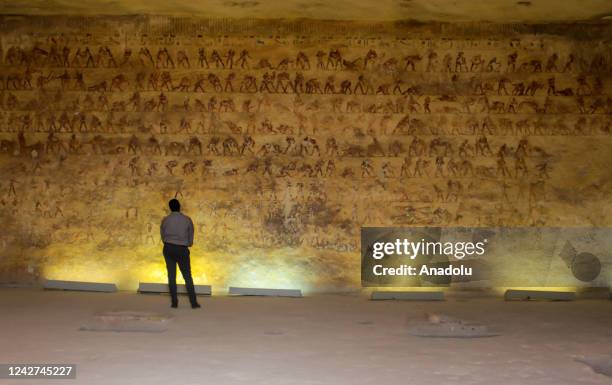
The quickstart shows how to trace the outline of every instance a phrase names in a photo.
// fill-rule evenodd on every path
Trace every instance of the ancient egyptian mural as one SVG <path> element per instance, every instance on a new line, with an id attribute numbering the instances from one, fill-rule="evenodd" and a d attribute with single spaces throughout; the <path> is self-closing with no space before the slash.
<path id="1" fill-rule="evenodd" d="M 134 288 L 138 281 L 165 281 L 158 226 L 170 198 L 177 197 L 196 225 L 196 243 L 191 251 L 195 282 L 220 287 L 240 285 L 328 290 L 359 288 L 360 281 L 359 226 L 538 226 L 583 227 L 612 225 L 611 75 L 610 23 L 537 25 L 368 23 L 309 21 L 270 21 L 150 17 L 31 17 L 5 16 L 1 18 L 0 53 L 0 219 L 0 282 L 30 282 L 46 278 L 117 282 L 121 288 Z"/>

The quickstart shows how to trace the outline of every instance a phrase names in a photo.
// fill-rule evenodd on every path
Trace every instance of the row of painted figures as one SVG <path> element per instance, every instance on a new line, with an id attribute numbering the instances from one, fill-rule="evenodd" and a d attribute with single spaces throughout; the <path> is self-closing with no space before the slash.
<path id="1" fill-rule="evenodd" d="M 545 57 L 539 57 L 541 52 L 531 53 L 522 58 L 517 50 L 498 55 L 484 54 L 477 52 L 468 57 L 465 51 L 440 52 L 432 49 L 426 51 L 396 56 L 390 52 L 380 52 L 372 48 L 365 53 L 351 55 L 338 48 L 321 49 L 311 53 L 299 51 L 290 56 L 283 56 L 279 59 L 263 58 L 253 59 L 248 49 L 230 49 L 223 50 L 219 48 L 208 49 L 201 47 L 196 49 L 160 47 L 156 49 L 142 46 L 138 48 L 127 47 L 120 53 L 114 52 L 107 46 L 100 46 L 96 49 L 85 46 L 71 48 L 67 46 L 35 44 L 31 47 L 11 46 L 7 48 L 5 53 L 0 50 L 0 57 L 5 65 L 14 66 L 42 66 L 66 68 L 114 68 L 140 66 L 145 67 L 177 69 L 202 68 L 228 69 L 309 70 L 343 70 L 348 71 L 378 69 L 386 71 L 397 71 L 401 70 L 435 72 L 527 72 L 531 73 L 544 72 L 571 72 L 576 70 L 594 72 L 609 71 L 609 64 L 604 53 L 597 53 L 589 57 L 583 57 L 582 54 L 570 53 L 562 60 L 557 52 L 552 53 Z"/>
<path id="2" fill-rule="evenodd" d="M 594 75 L 582 74 L 575 76 L 543 75 L 535 76 L 520 76 L 508 74 L 493 76 L 462 76 L 455 74 L 444 79 L 444 85 L 439 84 L 440 79 L 412 79 L 404 74 L 391 72 L 386 75 L 374 72 L 352 73 L 338 78 L 334 75 L 322 76 L 305 76 L 303 72 L 272 71 L 259 74 L 229 72 L 226 76 L 213 72 L 201 72 L 183 73 L 174 77 L 170 71 L 139 71 L 132 74 L 125 72 L 84 77 L 82 70 L 59 73 L 28 67 L 19 71 L 9 71 L 0 75 L 0 90 L 13 91 L 48 91 L 111 92 L 144 91 L 191 93 L 302 94 L 383 95 L 418 95 L 427 94 L 470 95 L 557 96 L 584 96 L 604 94 L 604 82 L 599 74 Z M 559 86 L 558 81 L 564 84 Z"/>

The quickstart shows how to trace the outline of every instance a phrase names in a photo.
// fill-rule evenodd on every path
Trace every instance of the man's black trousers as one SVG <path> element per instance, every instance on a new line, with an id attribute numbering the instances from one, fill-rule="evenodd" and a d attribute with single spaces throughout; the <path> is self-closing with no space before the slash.
<path id="1" fill-rule="evenodd" d="M 163 253 L 167 267 L 169 291 L 171 296 L 172 304 L 178 304 L 176 277 L 176 265 L 178 264 L 179 268 L 184 279 L 186 288 L 188 292 L 190 301 L 192 305 L 197 303 L 191 271 L 190 264 L 190 252 L 188 247 L 166 243 L 163 248 Z"/>

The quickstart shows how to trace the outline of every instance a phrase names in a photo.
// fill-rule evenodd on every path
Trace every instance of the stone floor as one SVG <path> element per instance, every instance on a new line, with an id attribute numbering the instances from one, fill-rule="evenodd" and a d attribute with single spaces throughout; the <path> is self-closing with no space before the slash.
<path id="1" fill-rule="evenodd" d="M 369 301 L 361 295 L 323 295 L 301 298 L 225 297 L 201 298 L 202 309 L 192 310 L 184 297 L 178 309 L 170 309 L 168 296 L 142 295 L 121 292 L 112 294 L 44 291 L 32 289 L 2 288 L 0 292 L 0 363 L 77 363 L 77 380 L 54 380 L 52 384 L 119 385 L 188 384 L 342 385 L 379 384 L 552 384 L 611 384 L 612 378 L 597 373 L 581 360 L 612 360 L 612 302 L 605 300 L 586 300 L 571 302 L 506 302 L 496 298 L 466 299 L 455 298 L 442 302 Z M 173 315 L 168 329 L 162 333 L 135 332 L 79 331 L 80 327 L 95 314 L 110 311 L 129 311 Z M 465 339 L 416 337 L 407 333 L 411 324 L 423 321 L 428 312 L 484 324 L 500 333 L 497 337 Z M 0 380 L 0 384 L 41 384 L 40 380 Z"/>

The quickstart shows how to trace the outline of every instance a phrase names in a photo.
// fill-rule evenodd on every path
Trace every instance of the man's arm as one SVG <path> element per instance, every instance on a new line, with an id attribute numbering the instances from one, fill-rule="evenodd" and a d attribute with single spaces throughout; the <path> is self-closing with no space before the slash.
<path id="1" fill-rule="evenodd" d="M 188 228 L 188 245 L 190 248 L 193 244 L 194 234 L 194 226 L 192 221 L 191 218 L 188 217 L 189 221 Z"/>
<path id="2" fill-rule="evenodd" d="M 164 232 L 165 234 L 164 227 L 164 220 L 161 221 L 160 230 L 160 236 L 163 243 L 164 241 Z"/>

